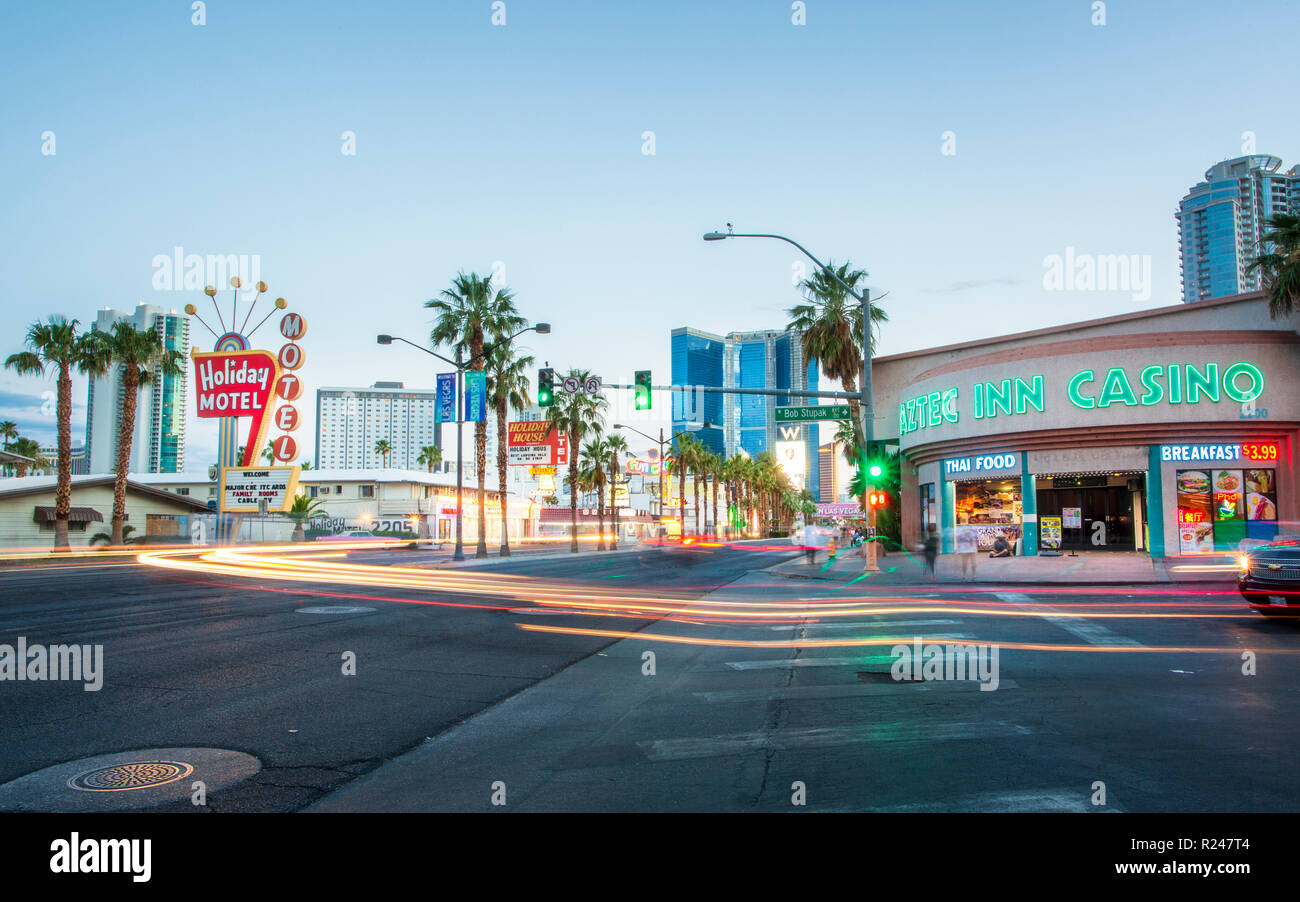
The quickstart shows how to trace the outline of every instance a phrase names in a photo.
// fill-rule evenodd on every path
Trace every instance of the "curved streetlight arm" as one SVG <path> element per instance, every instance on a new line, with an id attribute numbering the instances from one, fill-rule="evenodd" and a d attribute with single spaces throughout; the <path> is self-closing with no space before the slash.
<path id="1" fill-rule="evenodd" d="M 397 336 L 387 336 L 390 341 L 380 343 L 391 343 L 391 341 L 399 341 L 423 351 L 449 364 L 460 368 L 462 364 L 441 355 L 423 346 Z"/>
<path id="2" fill-rule="evenodd" d="M 834 271 L 823 263 L 799 243 L 785 236 L 776 234 L 756 233 L 729 233 L 710 233 L 727 238 L 740 237 L 769 238 L 783 241 L 795 247 L 816 264 L 819 268 L 825 272 L 859 302 L 863 302 L 863 296 L 837 276 Z"/>

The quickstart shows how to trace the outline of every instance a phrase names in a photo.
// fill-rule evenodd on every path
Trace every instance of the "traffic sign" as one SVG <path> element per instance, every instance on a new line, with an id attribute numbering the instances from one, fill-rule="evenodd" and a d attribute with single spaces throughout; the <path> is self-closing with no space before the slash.
<path id="1" fill-rule="evenodd" d="M 563 391 L 568 394 L 576 394 L 579 390 L 580 384 L 578 378 L 571 376 L 569 376 L 564 378 L 562 385 Z"/>
<path id="2" fill-rule="evenodd" d="M 588 378 L 584 385 L 584 389 L 587 394 L 595 395 L 600 393 L 602 383 L 600 377 L 594 376 L 589 378 Z"/>
<path id="3" fill-rule="evenodd" d="M 819 406 L 794 407 L 790 406 L 783 407 L 779 406 L 775 408 L 775 422 L 782 422 L 846 420 L 851 417 L 851 408 L 847 405 L 825 405 Z"/>

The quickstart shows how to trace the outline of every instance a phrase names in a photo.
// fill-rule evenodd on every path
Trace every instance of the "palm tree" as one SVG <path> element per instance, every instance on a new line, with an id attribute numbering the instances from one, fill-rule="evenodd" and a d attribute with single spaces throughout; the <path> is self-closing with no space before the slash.
<path id="1" fill-rule="evenodd" d="M 604 491 L 607 481 L 604 468 L 609 449 L 598 430 L 591 439 L 583 446 L 581 455 L 583 472 L 591 489 L 595 491 L 597 504 L 598 530 L 597 551 L 605 551 L 604 536 Z"/>
<path id="2" fill-rule="evenodd" d="M 1270 296 L 1270 317 L 1274 319 L 1289 315 L 1300 306 L 1300 215 L 1279 213 L 1272 216 L 1269 221 L 1271 230 L 1263 235 L 1261 243 L 1263 252 L 1250 263 L 1248 271 L 1261 270 L 1262 281 Z"/>
<path id="3" fill-rule="evenodd" d="M 612 536 L 609 550 L 617 550 L 618 530 L 618 510 L 615 495 L 620 469 L 619 455 L 629 453 L 629 447 L 624 437 L 620 434 L 616 433 L 608 435 L 605 440 L 606 450 L 609 455 L 610 492 L 611 504 Z"/>
<path id="4" fill-rule="evenodd" d="M 507 440 L 508 410 L 518 411 L 530 406 L 528 370 L 534 365 L 535 359 L 529 355 L 516 357 L 510 343 L 503 338 L 492 347 L 487 357 L 487 383 L 488 399 L 496 414 L 497 442 L 497 463 L 500 494 L 501 542 L 500 556 L 510 557 L 508 534 L 508 515 L 506 491 L 508 464 L 508 444 Z"/>
<path id="5" fill-rule="evenodd" d="M 307 471 L 312 469 L 312 465 L 310 461 L 302 461 L 300 466 L 303 471 Z"/>
<path id="6" fill-rule="evenodd" d="M 326 512 L 322 502 L 316 498 L 311 498 L 305 495 L 296 495 L 294 499 L 290 510 L 285 515 L 296 524 L 291 539 L 293 541 L 305 541 L 305 536 L 304 522 L 321 517 Z"/>
<path id="7" fill-rule="evenodd" d="M 37 470 L 47 469 L 50 463 L 41 453 L 39 444 L 36 440 L 24 437 L 18 437 L 7 450 L 23 457 L 31 458 L 31 464 L 22 461 L 16 465 L 16 476 L 21 477 L 28 475 L 27 471 L 29 466 Z"/>
<path id="8" fill-rule="evenodd" d="M 375 442 L 374 447 L 374 452 L 383 458 L 384 466 L 387 469 L 389 457 L 393 450 L 390 442 L 386 439 L 380 439 Z"/>
<path id="9" fill-rule="evenodd" d="M 435 467 L 439 466 L 442 462 L 442 451 L 438 446 L 422 446 L 420 450 L 420 454 L 417 458 L 417 464 L 422 464 L 426 465 L 429 473 L 432 474 Z"/>
<path id="10" fill-rule="evenodd" d="M 273 441 L 268 440 L 260 455 L 269 467 L 275 464 L 275 453 Z"/>
<path id="11" fill-rule="evenodd" d="M 568 435 L 569 461 L 569 476 L 571 507 L 571 553 L 578 553 L 577 526 L 577 510 L 579 451 L 582 439 L 592 432 L 600 433 L 608 402 L 603 394 L 591 395 L 581 390 L 573 394 L 557 393 L 552 406 L 547 409 L 548 435 L 554 430 Z M 585 385 L 592 375 L 587 370 L 570 369 L 567 375 L 576 379 L 579 385 Z"/>
<path id="12" fill-rule="evenodd" d="M 114 541 L 112 534 L 105 532 L 96 533 L 88 542 L 89 546 L 101 545 L 123 545 L 138 544 L 143 542 L 143 538 L 132 534 L 135 532 L 135 527 L 130 525 L 125 525 L 122 529 L 122 542 Z"/>
<path id="13" fill-rule="evenodd" d="M 439 297 L 426 301 L 425 306 L 438 312 L 430 337 L 433 344 L 453 347 L 457 359 L 467 360 L 469 369 L 478 371 L 486 369 L 484 350 L 487 341 L 510 335 L 524 327 L 527 321 L 518 313 L 511 293 L 504 288 L 492 293 L 490 277 L 460 273 Z M 479 535 L 477 557 L 486 557 L 486 504 L 485 485 L 486 453 L 486 421 L 475 422 L 475 435 L 478 487 L 478 521 Z"/>
<path id="14" fill-rule="evenodd" d="M 719 484 L 722 474 L 723 456 L 710 452 L 705 455 L 704 463 L 710 486 L 712 490 L 713 530 L 712 535 L 716 538 L 720 533 L 720 524 L 718 512 L 718 496 Z"/>
<path id="15" fill-rule="evenodd" d="M 77 321 L 55 315 L 42 322 L 35 322 L 28 329 L 24 340 L 28 350 L 10 355 L 5 361 L 5 367 L 14 370 L 21 375 L 45 375 L 49 366 L 57 370 L 57 399 L 56 406 L 58 470 L 55 498 L 55 550 L 69 550 L 68 527 L 71 505 L 71 373 L 74 368 L 87 375 L 98 376 L 106 371 L 108 363 L 100 342 L 87 333 L 77 334 Z"/>
<path id="16" fill-rule="evenodd" d="M 161 336 L 153 330 L 139 330 L 129 322 L 121 321 L 113 324 L 110 331 L 91 333 L 100 343 L 111 364 L 121 368 L 122 407 L 118 427 L 118 438 L 115 473 L 112 524 L 112 545 L 124 545 L 126 486 L 135 429 L 139 393 L 141 388 L 165 377 L 180 375 L 183 367 L 183 356 L 179 351 L 165 347 Z"/>
<path id="17" fill-rule="evenodd" d="M 805 304 L 795 306 L 788 311 L 790 318 L 788 329 L 799 331 L 801 345 L 805 359 L 818 363 L 828 378 L 838 379 L 846 392 L 857 392 L 857 379 L 863 364 L 863 324 L 860 304 L 825 270 L 819 269 L 799 285 L 805 293 Z M 869 275 L 863 270 L 852 270 L 847 262 L 836 268 L 831 260 L 828 264 L 834 275 L 857 291 L 860 284 Z M 870 316 L 872 325 L 871 347 L 874 352 L 879 324 L 888 320 L 887 314 L 872 303 Z M 860 422 L 860 400 L 850 399 L 854 422 Z"/>
<path id="18" fill-rule="evenodd" d="M 4 421 L 0 423 L 0 436 L 3 440 L 3 449 L 9 451 L 11 441 L 16 440 L 19 435 L 16 423 L 12 421 Z"/>

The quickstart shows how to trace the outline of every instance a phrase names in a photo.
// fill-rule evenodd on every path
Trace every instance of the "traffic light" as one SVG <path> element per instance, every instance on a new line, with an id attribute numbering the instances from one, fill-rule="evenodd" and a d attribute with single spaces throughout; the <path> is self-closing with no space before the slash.
<path id="1" fill-rule="evenodd" d="M 539 407 L 544 408 L 552 406 L 554 395 L 554 368 L 541 368 L 538 374 L 538 385 L 537 398 Z"/>
<path id="2" fill-rule="evenodd" d="M 881 477 L 885 471 L 885 467 L 888 457 L 884 441 L 873 441 L 868 444 L 867 451 L 867 473 L 873 480 Z"/>
<path id="3" fill-rule="evenodd" d="M 889 503 L 889 496 L 887 492 L 877 491 L 868 494 L 868 505 L 873 508 L 884 506 Z"/>
<path id="4" fill-rule="evenodd" d="M 635 397 L 635 409 L 640 410 L 646 410 L 652 407 L 651 370 L 635 371 L 634 385 Z"/>

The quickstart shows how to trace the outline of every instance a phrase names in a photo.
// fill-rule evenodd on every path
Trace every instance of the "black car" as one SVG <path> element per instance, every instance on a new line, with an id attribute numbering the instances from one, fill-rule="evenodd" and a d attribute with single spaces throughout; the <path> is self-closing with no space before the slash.
<path id="1" fill-rule="evenodd" d="M 1239 561 L 1238 588 L 1252 609 L 1269 616 L 1300 616 L 1300 539 L 1287 539 L 1256 547 L 1242 553 Z"/>

